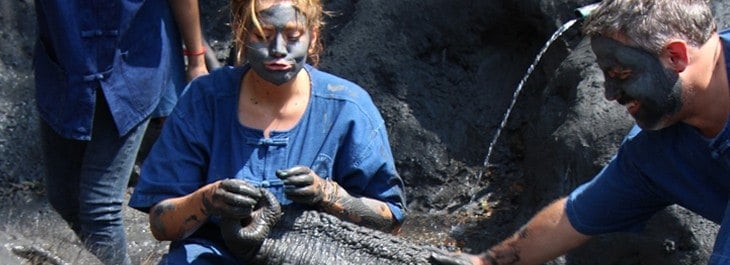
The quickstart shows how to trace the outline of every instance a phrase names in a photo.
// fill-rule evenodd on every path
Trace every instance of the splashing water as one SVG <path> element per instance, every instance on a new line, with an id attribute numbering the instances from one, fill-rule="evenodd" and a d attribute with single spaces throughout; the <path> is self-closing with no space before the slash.
<path id="1" fill-rule="evenodd" d="M 548 40 L 533 62 L 529 67 L 525 75 L 521 80 L 513 94 L 511 102 L 507 110 L 504 115 L 502 120 L 488 148 L 488 151 L 483 163 L 483 170 L 487 169 L 491 166 L 489 163 L 491 155 L 503 128 L 505 127 L 512 110 L 521 91 L 524 85 L 544 54 L 555 40 L 574 25 L 579 19 L 572 19 L 564 24 L 554 32 L 552 36 Z M 478 175 L 477 184 L 481 182 L 482 172 L 480 171 Z"/>

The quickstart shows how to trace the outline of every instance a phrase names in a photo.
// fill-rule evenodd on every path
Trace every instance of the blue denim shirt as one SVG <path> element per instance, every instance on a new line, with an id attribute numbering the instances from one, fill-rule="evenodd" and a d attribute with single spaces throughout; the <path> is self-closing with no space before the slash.
<path id="1" fill-rule="evenodd" d="M 394 217 L 401 223 L 406 215 L 403 182 L 396 171 L 383 119 L 367 93 L 360 87 L 348 81 L 315 69 L 308 65 L 304 67 L 311 75 L 312 94 L 306 110 L 297 125 L 287 131 L 272 131 L 269 138 L 264 138 L 262 131 L 241 125 L 238 118 L 238 102 L 241 79 L 248 67 L 223 67 L 191 82 L 173 112 L 167 120 L 161 134 L 144 163 L 139 181 L 129 203 L 131 207 L 145 211 L 162 200 L 186 195 L 209 183 L 228 178 L 240 178 L 259 187 L 267 188 L 275 194 L 282 204 L 292 203 L 284 196 L 282 183 L 275 175 L 275 170 L 300 165 L 308 166 L 321 177 L 334 180 L 351 194 L 377 199 L 387 203 Z"/>
<path id="2" fill-rule="evenodd" d="M 35 48 L 34 61 L 37 106 L 41 117 L 59 134 L 70 139 L 90 140 L 96 93 L 103 92 L 112 113 L 119 134 L 123 135 L 150 115 L 157 107 L 163 92 L 170 94 L 178 87 L 184 86 L 183 62 L 180 38 L 168 2 L 164 0 L 145 1 L 135 0 L 44 0 L 35 2 L 38 24 L 38 37 Z M 169 113 L 172 105 L 167 104 L 161 114 Z"/>

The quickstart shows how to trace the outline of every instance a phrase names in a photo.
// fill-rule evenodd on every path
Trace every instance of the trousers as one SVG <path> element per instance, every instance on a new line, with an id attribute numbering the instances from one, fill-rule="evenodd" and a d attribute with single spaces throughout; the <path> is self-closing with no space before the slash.
<path id="1" fill-rule="evenodd" d="M 67 223 L 88 250 L 102 262 L 109 265 L 132 264 L 127 252 L 127 244 L 123 221 L 123 209 L 126 189 L 139 147 L 150 118 L 138 125 L 125 135 L 120 136 L 106 102 L 100 91 L 96 102 L 91 141 L 82 141 L 63 138 L 42 121 L 40 127 L 45 163 L 45 182 L 49 203 L 53 208 Z"/>

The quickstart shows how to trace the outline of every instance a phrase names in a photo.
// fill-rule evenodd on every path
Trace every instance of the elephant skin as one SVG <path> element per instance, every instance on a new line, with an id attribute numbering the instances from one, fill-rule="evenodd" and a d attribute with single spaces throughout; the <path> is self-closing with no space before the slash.
<path id="1" fill-rule="evenodd" d="M 251 264 L 290 264 L 313 265 L 384 264 L 431 264 L 430 258 L 434 251 L 448 256 L 446 251 L 424 244 L 417 244 L 397 236 L 344 221 L 332 215 L 322 212 L 292 207 L 281 208 L 273 195 L 263 189 L 265 205 L 257 210 L 249 221 L 227 219 L 221 222 L 221 230 L 228 247 L 239 259 Z"/>

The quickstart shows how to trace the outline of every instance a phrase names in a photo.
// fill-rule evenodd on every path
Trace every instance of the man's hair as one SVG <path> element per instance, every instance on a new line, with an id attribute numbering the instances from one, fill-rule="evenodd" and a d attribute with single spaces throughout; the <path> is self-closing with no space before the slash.
<path id="1" fill-rule="evenodd" d="M 231 16 L 231 25 L 233 32 L 236 51 L 236 64 L 241 64 L 246 51 L 246 38 L 250 31 L 257 30 L 263 35 L 261 25 L 256 11 L 261 2 L 268 1 L 266 0 L 231 0 L 230 6 Z M 323 48 L 322 39 L 320 35 L 320 31 L 324 24 L 323 19 L 324 12 L 320 0 L 290 0 L 293 6 L 306 17 L 307 25 L 311 35 L 317 37 L 316 41 L 309 46 L 308 62 L 316 66 L 319 62 L 319 56 Z M 277 1 L 275 0 L 267 0 L 270 1 Z"/>
<path id="2" fill-rule="evenodd" d="M 587 36 L 608 35 L 616 34 L 627 37 L 631 45 L 641 48 L 657 55 L 661 52 L 668 41 L 673 38 L 682 39 L 692 46 L 698 47 L 705 43 L 717 29 L 712 13 L 709 0 L 604 0 L 586 19 L 583 23 L 583 31 Z"/>

